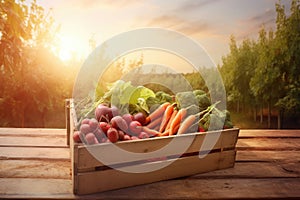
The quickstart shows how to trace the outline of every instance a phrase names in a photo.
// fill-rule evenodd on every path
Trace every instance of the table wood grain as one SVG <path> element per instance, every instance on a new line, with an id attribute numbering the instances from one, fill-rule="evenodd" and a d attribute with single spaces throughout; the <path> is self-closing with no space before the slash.
<path id="1" fill-rule="evenodd" d="M 300 199 L 300 130 L 240 130 L 238 142 L 236 160 L 234 168 L 210 172 L 187 177 L 110 191 L 89 195 L 77 196 L 72 193 L 71 168 L 70 153 L 69 148 L 66 144 L 66 129 L 34 129 L 0 128 L 0 199 L 95 199 L 243 199 Z"/>

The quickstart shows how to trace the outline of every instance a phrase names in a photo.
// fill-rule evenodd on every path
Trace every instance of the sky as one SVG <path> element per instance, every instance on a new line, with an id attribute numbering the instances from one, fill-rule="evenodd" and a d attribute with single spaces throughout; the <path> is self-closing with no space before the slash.
<path id="1" fill-rule="evenodd" d="M 276 0 L 162 0 L 149 0 L 145 1 L 139 0 L 62 0 L 37 0 L 38 4 L 44 7 L 47 12 L 51 9 L 51 13 L 54 18 L 56 23 L 61 25 L 61 29 L 59 34 L 61 39 L 61 54 L 62 59 L 68 59 L 68 54 L 72 52 L 84 58 L 90 53 L 89 44 L 89 39 L 93 36 L 98 46 L 113 36 L 121 33 L 139 28 L 152 27 L 167 28 L 181 33 L 194 40 L 204 48 L 215 64 L 221 64 L 222 57 L 229 53 L 229 41 L 230 35 L 234 35 L 239 42 L 246 38 L 257 38 L 259 29 L 264 25 L 267 29 L 271 28 L 275 29 L 276 15 L 275 6 Z M 281 3 L 285 5 L 287 12 L 292 0 L 282 0 Z"/>

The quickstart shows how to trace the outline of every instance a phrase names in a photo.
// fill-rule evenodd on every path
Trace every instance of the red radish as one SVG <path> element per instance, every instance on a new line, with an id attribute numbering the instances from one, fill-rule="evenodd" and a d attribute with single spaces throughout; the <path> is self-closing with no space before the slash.
<path id="1" fill-rule="evenodd" d="M 146 121 L 146 118 L 143 113 L 139 112 L 140 113 L 137 113 L 133 116 L 134 120 L 139 122 L 142 124 L 140 125 L 145 125 Z"/>
<path id="2" fill-rule="evenodd" d="M 131 140 L 131 139 L 130 135 L 125 134 L 124 137 L 123 141 L 124 139 L 124 141 L 127 140 Z"/>
<path id="3" fill-rule="evenodd" d="M 125 113 L 122 117 L 126 122 L 128 125 L 134 120 L 134 119 L 133 115 L 129 114 L 128 112 L 126 115 Z"/>
<path id="4" fill-rule="evenodd" d="M 138 137 L 141 139 L 149 138 L 149 135 L 145 132 L 141 132 Z"/>
<path id="5" fill-rule="evenodd" d="M 136 136 L 137 136 L 141 133 L 142 129 L 141 123 L 137 121 L 132 121 L 129 126 L 130 133 L 131 133 Z"/>
<path id="6" fill-rule="evenodd" d="M 121 113 L 119 113 L 119 109 L 115 106 L 111 106 L 111 114 L 112 114 L 111 118 L 115 116 L 117 116 Z"/>
<path id="7" fill-rule="evenodd" d="M 93 132 L 92 131 L 89 125 L 87 124 L 82 124 L 80 127 L 80 132 L 85 135 L 89 133 L 89 132 Z"/>
<path id="8" fill-rule="evenodd" d="M 75 131 L 73 135 L 73 138 L 74 142 L 79 143 L 81 142 L 80 135 L 79 136 L 80 132 L 79 131 Z"/>
<path id="9" fill-rule="evenodd" d="M 99 122 L 99 127 L 106 135 L 107 133 L 107 132 L 110 127 L 110 125 L 106 122 Z"/>
<path id="10" fill-rule="evenodd" d="M 104 105 L 100 104 L 95 110 L 95 115 L 96 119 L 100 122 L 101 121 L 106 121 L 107 123 L 108 118 L 113 115 L 112 114 L 112 113 L 110 108 Z"/>
<path id="11" fill-rule="evenodd" d="M 89 124 L 89 121 L 91 121 L 87 118 L 86 118 L 82 120 L 81 123 L 82 124 Z"/>
<path id="12" fill-rule="evenodd" d="M 199 127 L 198 131 L 201 132 L 205 132 L 205 129 L 199 126 Z"/>
<path id="13" fill-rule="evenodd" d="M 120 116 L 116 116 L 111 119 L 111 124 L 113 128 L 120 129 L 123 131 L 127 131 L 128 130 L 128 126 L 125 120 Z"/>
<path id="14" fill-rule="evenodd" d="M 94 118 L 93 118 L 89 120 L 89 125 L 92 131 L 96 130 L 98 126 L 98 121 Z"/>
<path id="15" fill-rule="evenodd" d="M 102 137 L 101 143 L 106 143 L 108 139 L 105 137 L 103 139 Z"/>
<path id="16" fill-rule="evenodd" d="M 92 144 L 96 144 L 96 140 L 98 139 L 96 139 L 94 134 L 92 133 L 88 133 L 88 135 L 87 133 L 85 137 L 87 144 L 92 145 Z"/>
<path id="17" fill-rule="evenodd" d="M 113 128 L 109 128 L 111 129 L 108 129 L 107 134 L 107 136 L 110 142 L 114 143 L 118 141 L 119 139 L 119 134 L 117 130 L 118 129 Z"/>
<path id="18" fill-rule="evenodd" d="M 99 128 L 95 130 L 94 133 L 95 136 L 100 143 L 101 141 L 103 140 L 101 139 L 105 137 L 105 133 Z"/>
<path id="19" fill-rule="evenodd" d="M 119 138 L 119 140 L 122 140 L 120 141 L 124 140 L 124 136 L 125 134 L 122 130 L 118 130 Z"/>
<path id="20" fill-rule="evenodd" d="M 136 136 L 133 136 L 132 135 L 131 140 L 138 140 L 140 139 Z"/>

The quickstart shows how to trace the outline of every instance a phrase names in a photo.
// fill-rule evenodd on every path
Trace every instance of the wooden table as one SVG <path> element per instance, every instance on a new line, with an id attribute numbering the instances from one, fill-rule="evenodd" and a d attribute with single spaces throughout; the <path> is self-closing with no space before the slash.
<path id="1" fill-rule="evenodd" d="M 28 129 L 0 128 L 0 199 L 5 198 L 10 198 L 69 199 L 88 198 L 107 199 L 111 198 L 118 199 L 172 199 L 176 198 L 187 199 L 239 199 L 243 198 L 252 199 L 268 198 L 273 199 L 283 198 L 300 199 L 300 130 L 241 130 L 237 146 L 237 154 L 235 167 L 228 169 L 211 172 L 178 179 L 165 181 L 95 194 L 83 196 L 77 196 L 73 195 L 72 190 L 70 154 L 69 148 L 66 144 L 66 129 Z"/>

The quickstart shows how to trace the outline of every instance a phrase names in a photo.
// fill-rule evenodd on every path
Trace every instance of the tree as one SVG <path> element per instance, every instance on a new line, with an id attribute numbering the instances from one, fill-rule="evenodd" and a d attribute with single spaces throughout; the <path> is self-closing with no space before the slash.
<path id="1" fill-rule="evenodd" d="M 55 66 L 59 68 L 61 64 L 58 59 L 50 49 L 54 49 L 56 42 L 55 38 L 57 30 L 53 25 L 54 21 L 44 10 L 42 7 L 38 6 L 35 0 L 28 6 L 24 1 L 4 0 L 0 2 L 0 40 L 0 62 L 1 70 L 0 113 L 2 121 L 0 122 L 2 126 L 16 126 L 21 127 L 33 125 L 38 126 L 42 126 L 45 121 L 47 113 L 52 110 L 54 105 L 58 103 L 63 102 L 62 97 L 61 85 L 62 78 L 57 74 L 58 70 Z"/>
<path id="2" fill-rule="evenodd" d="M 281 128 L 283 113 L 287 112 L 299 115 L 300 105 L 300 58 L 299 54 L 300 50 L 300 0 L 293 0 L 291 4 L 290 16 L 286 16 L 284 6 L 279 3 L 275 4 L 277 13 L 276 26 L 276 31 L 266 31 L 263 26 L 259 32 L 259 37 L 257 42 L 244 39 L 239 47 L 232 35 L 230 39 L 230 52 L 227 56 L 222 58 L 223 62 L 222 67 L 219 67 L 223 77 L 228 96 L 229 101 L 237 102 L 237 109 L 239 112 L 239 102 L 250 107 L 254 107 L 254 111 L 257 105 L 261 105 L 261 111 L 266 104 L 268 108 L 268 127 L 271 128 L 271 110 L 276 107 L 278 111 L 278 128 Z M 262 111 L 261 113 L 261 122 L 262 120 Z"/>
<path id="3" fill-rule="evenodd" d="M 290 112 L 294 112 L 300 109 L 300 58 L 299 54 L 300 50 L 300 0 L 293 0 L 291 4 L 290 16 L 288 18 L 284 11 L 284 6 L 276 3 L 277 19 L 276 24 L 277 24 L 275 53 L 276 59 L 275 63 L 279 66 L 282 75 L 281 79 L 282 85 L 282 94 L 276 101 L 275 105 L 279 110 L 278 127 L 281 127 L 281 118 L 286 111 Z"/>
<path id="4" fill-rule="evenodd" d="M 228 92 L 229 104 L 231 100 L 233 102 L 237 102 L 237 113 L 240 109 L 240 102 L 242 105 L 243 111 L 245 111 L 245 105 L 255 105 L 255 100 L 249 86 L 250 79 L 252 78 L 256 65 L 256 58 L 255 43 L 248 39 L 243 40 L 241 45 L 237 46 L 234 36 L 231 36 L 230 41 L 230 53 L 227 57 L 223 57 L 223 65 L 221 68 L 219 67 L 223 77 L 226 90 Z"/>
<path id="5" fill-rule="evenodd" d="M 236 88 L 234 84 L 235 72 L 237 64 L 238 47 L 237 46 L 235 37 L 232 34 L 230 37 L 229 49 L 230 47 L 230 53 L 226 56 L 222 57 L 222 61 L 223 63 L 222 67 L 219 67 L 225 87 L 227 94 L 227 100 L 229 104 L 236 103 L 237 103 L 237 112 L 239 112 L 239 105 L 240 101 L 239 100 L 240 94 L 238 90 Z"/>

